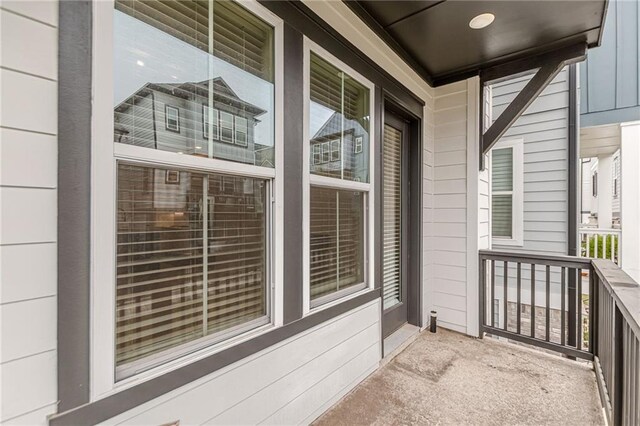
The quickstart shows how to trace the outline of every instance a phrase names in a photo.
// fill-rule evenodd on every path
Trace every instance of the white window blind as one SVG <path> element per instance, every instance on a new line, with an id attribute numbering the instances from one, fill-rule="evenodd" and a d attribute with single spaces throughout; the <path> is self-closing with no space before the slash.
<path id="1" fill-rule="evenodd" d="M 310 277 L 310 292 L 312 300 L 364 283 L 364 194 L 359 192 L 317 187 L 311 187 L 310 202 L 310 252 L 311 256 Z"/>
<path id="2" fill-rule="evenodd" d="M 384 129 L 383 154 L 384 173 L 383 180 L 383 201 L 384 205 L 383 216 L 384 220 L 383 225 L 383 305 L 385 309 L 393 306 L 401 301 L 401 253 L 401 249 L 402 179 L 401 167 L 402 161 L 402 132 L 394 127 L 385 124 Z"/>
<path id="3" fill-rule="evenodd" d="M 267 323 L 266 204 L 266 180 L 160 169 L 120 163 L 118 169 L 118 188 L 117 265 L 116 366 L 122 366 L 205 336 L 236 330 L 240 326 L 260 320 Z"/>
<path id="4" fill-rule="evenodd" d="M 492 149 L 492 163 L 491 167 L 492 179 L 492 237 L 513 238 L 513 180 L 514 176 L 513 159 L 513 148 Z"/>
<path id="5" fill-rule="evenodd" d="M 270 26 L 258 19 L 234 2 L 226 0 L 209 1 L 205 0 L 188 1 L 172 0 L 116 0 L 116 9 L 122 12 L 194 46 L 262 79 L 272 82 L 274 73 L 272 56 L 273 32 Z M 212 19 L 213 40 L 209 36 L 210 18 Z"/>

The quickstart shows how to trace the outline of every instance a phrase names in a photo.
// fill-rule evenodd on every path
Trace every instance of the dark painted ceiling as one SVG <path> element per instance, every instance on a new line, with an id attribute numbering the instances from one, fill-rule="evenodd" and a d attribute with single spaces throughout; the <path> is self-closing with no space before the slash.
<path id="1" fill-rule="evenodd" d="M 473 0 L 448 0 L 440 1 L 428 0 L 398 1 L 376 0 L 354 0 L 345 2 L 355 12 L 428 81 L 435 85 L 447 83 L 477 74 L 480 69 L 517 59 L 550 51 L 563 46 L 584 42 L 590 47 L 598 47 L 605 16 L 606 0 L 501 0 L 495 1 Z M 469 28 L 469 21 L 475 16 L 489 12 L 496 16 L 494 23 L 484 29 L 476 30 Z"/>

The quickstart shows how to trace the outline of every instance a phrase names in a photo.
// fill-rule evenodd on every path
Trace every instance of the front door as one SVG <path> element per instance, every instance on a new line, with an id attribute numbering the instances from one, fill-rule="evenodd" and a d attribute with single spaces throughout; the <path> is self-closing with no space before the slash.
<path id="1" fill-rule="evenodd" d="M 383 136 L 383 210 L 382 279 L 383 301 L 383 337 L 387 337 L 407 322 L 408 307 L 407 298 L 407 254 L 408 194 L 408 154 L 409 124 L 399 117 L 386 111 Z"/>

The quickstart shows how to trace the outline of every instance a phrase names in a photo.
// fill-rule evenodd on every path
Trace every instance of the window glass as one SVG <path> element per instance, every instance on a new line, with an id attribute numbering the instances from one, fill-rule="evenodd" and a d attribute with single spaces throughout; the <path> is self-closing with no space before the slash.
<path id="1" fill-rule="evenodd" d="M 513 148 L 492 149 L 492 163 L 491 167 L 492 179 L 492 237 L 513 238 Z"/>
<path id="2" fill-rule="evenodd" d="M 315 164 L 319 164 L 322 160 L 322 149 L 321 145 L 317 143 L 313 145 L 313 163 Z"/>
<path id="3" fill-rule="evenodd" d="M 218 140 L 220 136 L 219 135 L 219 115 L 218 110 L 209 107 L 203 104 L 203 137 L 208 140 L 209 136 L 209 132 L 211 132 L 211 139 Z"/>
<path id="4" fill-rule="evenodd" d="M 243 118 L 239 117 L 235 117 L 235 143 L 242 146 L 247 146 L 247 120 Z"/>
<path id="5" fill-rule="evenodd" d="M 147 148 L 227 160 L 270 167 L 274 165 L 274 28 L 232 1 L 115 0 L 114 20 L 114 141 Z M 202 131 L 202 135 L 218 135 L 217 120 L 201 117 L 208 110 L 200 108 L 203 104 L 220 111 L 222 141 L 215 137 L 202 144 L 201 122 L 212 128 Z M 246 131 L 240 137 L 240 146 L 228 146 L 234 140 L 234 117 L 246 121 Z M 181 122 L 176 124 L 167 113 L 166 126 L 162 121 L 167 104 L 180 110 Z"/>
<path id="6" fill-rule="evenodd" d="M 313 158 L 309 159 L 311 165 L 310 172 L 314 174 L 354 181 L 369 182 L 369 167 L 368 144 L 370 121 L 369 102 L 370 90 L 344 72 L 340 70 L 312 52 L 310 58 L 310 103 L 309 132 L 311 145 L 337 139 L 343 148 L 344 158 L 340 154 L 333 156 L 329 154 L 325 157 L 323 152 L 323 162 L 319 164 L 313 162 Z M 362 143 L 365 149 L 357 152 L 354 147 L 356 138 L 362 138 Z"/>
<path id="7" fill-rule="evenodd" d="M 165 121 L 166 129 L 176 132 L 180 132 L 179 109 L 169 106 L 165 106 Z"/>
<path id="8" fill-rule="evenodd" d="M 222 141 L 228 143 L 233 143 L 233 119 L 234 119 L 233 115 L 223 111 L 220 111 L 220 117 L 221 139 Z"/>
<path id="9" fill-rule="evenodd" d="M 117 190 L 117 209 L 116 366 L 125 368 L 134 363 L 133 373 L 154 365 L 160 354 L 170 348 L 180 349 L 175 354 L 198 349 L 203 337 L 239 332 L 268 322 L 266 244 L 266 180 L 260 179 L 139 166 L 120 163 L 118 167 Z M 143 360 L 143 367 L 135 363 Z"/>
<path id="10" fill-rule="evenodd" d="M 365 248 L 364 243 L 364 194 L 360 192 L 317 187 L 311 187 L 310 200 L 310 292 L 312 301 L 339 291 L 355 287 L 365 282 L 364 265 Z"/>

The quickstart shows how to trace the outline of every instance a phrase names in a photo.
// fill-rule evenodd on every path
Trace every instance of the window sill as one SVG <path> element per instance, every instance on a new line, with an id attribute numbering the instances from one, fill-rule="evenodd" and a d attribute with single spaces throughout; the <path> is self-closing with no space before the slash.
<path id="1" fill-rule="evenodd" d="M 328 299 L 324 303 L 322 302 L 323 298 L 320 298 L 317 300 L 315 306 L 313 301 L 311 301 L 309 310 L 304 316 L 310 315 L 332 307 L 340 304 L 351 299 L 358 297 L 372 290 L 373 289 L 364 283 L 359 285 L 355 286 L 351 289 L 344 290 L 344 293 L 338 294 L 333 298 Z"/>
<path id="2" fill-rule="evenodd" d="M 191 353 L 157 366 L 117 381 L 113 385 L 112 389 L 97 396 L 92 401 L 99 400 L 127 389 L 171 372 L 228 349 L 256 338 L 262 335 L 270 332 L 277 328 L 272 322 L 260 326 L 252 329 L 223 341 L 216 342 L 206 347 L 197 350 Z"/>
<path id="3" fill-rule="evenodd" d="M 522 240 L 510 239 L 492 238 L 492 245 L 504 246 L 523 247 L 523 242 Z"/>

